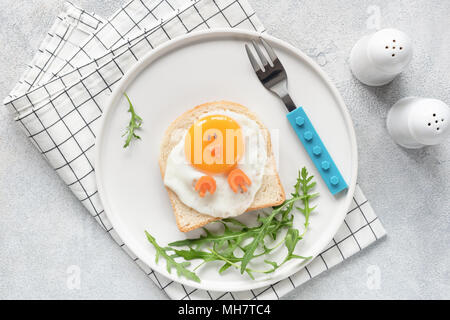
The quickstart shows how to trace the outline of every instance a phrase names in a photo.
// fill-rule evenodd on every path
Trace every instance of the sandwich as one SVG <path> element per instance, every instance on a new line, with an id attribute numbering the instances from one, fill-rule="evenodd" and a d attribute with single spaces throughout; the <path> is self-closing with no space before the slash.
<path id="1" fill-rule="evenodd" d="M 164 184 L 167 190 L 179 231 L 189 232 L 217 220 L 235 217 L 247 212 L 279 205 L 285 201 L 285 193 L 278 174 L 269 131 L 257 116 L 245 107 L 233 102 L 219 101 L 200 105 L 184 113 L 171 123 L 164 136 L 160 149 L 159 164 Z"/>

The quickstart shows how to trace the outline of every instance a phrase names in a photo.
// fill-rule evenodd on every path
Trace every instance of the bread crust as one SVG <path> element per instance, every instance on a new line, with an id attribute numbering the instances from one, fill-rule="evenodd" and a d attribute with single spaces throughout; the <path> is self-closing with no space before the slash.
<path id="1" fill-rule="evenodd" d="M 261 187 L 256 194 L 254 202 L 246 211 L 247 212 L 279 205 L 285 201 L 285 193 L 278 174 L 272 148 L 269 131 L 255 115 L 245 107 L 237 103 L 228 101 L 216 101 L 199 105 L 192 109 L 187 111 L 173 121 L 166 131 L 160 149 L 159 165 L 163 181 L 165 175 L 166 163 L 169 155 L 173 148 L 180 141 L 174 141 L 173 135 L 179 129 L 185 131 L 198 119 L 204 114 L 217 110 L 227 110 L 242 114 L 255 121 L 263 131 L 267 144 L 267 153 L 268 157 Z M 203 214 L 185 205 L 171 189 L 166 187 L 174 213 L 177 225 L 180 231 L 184 232 L 188 232 L 204 226 L 210 223 L 222 219 Z M 274 188 L 276 195 L 269 201 L 267 201 L 267 195 L 261 194 L 268 188 Z M 260 191 L 264 188 L 264 191 Z"/>

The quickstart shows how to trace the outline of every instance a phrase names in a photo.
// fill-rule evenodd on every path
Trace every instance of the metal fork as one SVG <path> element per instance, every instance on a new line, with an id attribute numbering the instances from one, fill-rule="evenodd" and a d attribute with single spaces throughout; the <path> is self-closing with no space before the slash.
<path id="1" fill-rule="evenodd" d="M 251 64 L 257 76 L 265 88 L 269 90 L 281 98 L 288 110 L 287 119 L 316 167 L 331 193 L 334 195 L 348 188 L 348 186 L 341 174 L 314 127 L 304 110 L 302 106 L 297 107 L 289 95 L 287 85 L 287 75 L 284 67 L 272 48 L 265 40 L 260 37 L 258 41 L 260 45 L 254 40 L 252 40 L 253 47 L 259 58 L 259 63 L 247 43 L 245 46 Z M 266 56 L 262 51 L 260 47 L 264 48 Z M 270 57 L 268 62 L 266 55 Z"/>
<path id="2" fill-rule="evenodd" d="M 245 46 L 249 59 L 254 70 L 264 87 L 277 95 L 281 98 L 289 112 L 290 112 L 296 109 L 296 105 L 291 98 L 288 92 L 287 83 L 287 75 L 285 69 L 272 48 L 263 38 L 259 38 L 259 42 L 265 50 L 270 60 L 269 62 L 254 39 L 252 40 L 252 44 L 259 58 L 263 68 L 260 67 L 260 65 L 250 49 L 249 45 L 245 43 Z"/>

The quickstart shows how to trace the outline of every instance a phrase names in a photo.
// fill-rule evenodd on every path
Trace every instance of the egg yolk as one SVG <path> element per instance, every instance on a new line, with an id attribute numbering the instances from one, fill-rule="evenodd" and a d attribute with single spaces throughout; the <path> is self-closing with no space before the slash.
<path id="1" fill-rule="evenodd" d="M 225 173 L 233 169 L 241 158 L 244 152 L 244 146 L 241 128 L 237 122 L 228 116 L 222 115 L 211 115 L 200 119 L 193 124 L 189 129 L 185 138 L 185 154 L 188 161 L 197 169 L 206 173 L 214 174 Z"/>

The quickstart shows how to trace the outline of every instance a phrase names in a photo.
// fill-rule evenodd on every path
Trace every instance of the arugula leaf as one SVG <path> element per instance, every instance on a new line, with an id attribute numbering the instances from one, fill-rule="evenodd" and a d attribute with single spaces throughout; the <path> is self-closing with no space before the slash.
<path id="1" fill-rule="evenodd" d="M 184 259 L 187 263 L 192 260 L 202 260 L 201 264 L 196 267 L 194 271 L 203 264 L 214 261 L 220 261 L 224 263 L 218 271 L 220 275 L 231 267 L 240 270 L 241 274 L 246 273 L 254 280 L 253 273 L 259 273 L 270 274 L 289 261 L 295 259 L 308 260 L 312 257 L 305 257 L 294 254 L 295 249 L 306 233 L 309 225 L 309 217 L 316 207 L 310 207 L 310 201 L 319 195 L 311 192 L 316 184 L 313 180 L 313 176 L 309 176 L 308 171 L 304 168 L 299 172 L 292 197 L 279 206 L 272 208 L 272 212 L 259 215 L 257 219 L 259 226 L 249 227 L 236 219 L 230 218 L 219 221 L 223 226 L 223 233 L 216 234 L 204 228 L 205 234 L 195 239 L 188 239 L 171 243 L 159 253 L 157 250 L 157 258 L 165 253 L 164 259 L 168 256 L 173 259 L 177 257 Z M 280 263 L 268 260 L 263 261 L 272 268 L 266 270 L 254 270 L 249 267 L 249 263 L 254 259 L 267 255 L 283 245 L 288 252 Z M 294 213 L 292 212 L 295 207 L 305 216 L 304 230 L 301 235 L 299 230 L 293 227 Z M 266 236 L 276 241 L 281 229 L 288 229 L 282 240 L 270 247 L 265 244 Z M 299 200 L 303 203 L 302 207 L 294 206 Z M 189 249 L 176 249 L 181 247 L 186 247 Z M 238 250 L 242 254 L 235 255 Z M 174 253 L 169 256 L 168 251 Z M 206 246 L 206 250 L 200 249 Z"/>
<path id="2" fill-rule="evenodd" d="M 226 218 L 221 220 L 224 222 L 227 222 L 234 225 L 239 226 L 237 227 L 247 228 L 247 226 L 241 222 L 236 219 L 232 218 Z"/>
<path id="3" fill-rule="evenodd" d="M 173 267 L 176 269 L 178 277 L 182 275 L 188 279 L 198 282 L 200 282 L 200 278 L 193 272 L 187 269 L 190 264 L 189 262 L 185 262 L 179 263 L 175 261 L 174 257 L 166 253 L 168 250 L 172 250 L 169 248 L 163 248 L 159 246 L 156 242 L 155 238 L 145 231 L 148 241 L 153 245 L 156 250 L 156 258 L 155 260 L 158 264 L 159 257 L 163 257 L 166 261 L 167 272 L 171 273 L 171 268 Z"/>
<path id="4" fill-rule="evenodd" d="M 309 193 L 315 186 L 317 182 L 311 182 L 314 176 L 308 176 L 308 172 L 306 168 L 302 167 L 301 173 L 298 178 L 303 196 L 304 196 L 303 201 L 304 208 L 297 207 L 298 210 L 303 213 L 305 217 L 305 221 L 304 226 L 305 226 L 305 230 L 302 235 L 303 236 L 306 232 L 309 225 L 309 219 L 311 212 L 315 210 L 316 206 L 312 207 L 308 206 L 310 201 L 318 196 L 318 193 L 310 194 Z"/>
<path id="5" fill-rule="evenodd" d="M 240 270 L 241 274 L 245 272 L 246 267 L 250 261 L 253 257 L 255 252 L 258 247 L 263 241 L 265 237 L 268 233 L 268 229 L 271 223 L 275 216 L 279 214 L 284 207 L 289 205 L 295 203 L 295 201 L 300 200 L 300 197 L 294 197 L 284 202 L 284 204 L 273 210 L 271 214 L 264 220 L 263 224 L 259 233 L 254 237 L 252 242 L 245 248 L 245 253 L 241 265 Z"/>
<path id="6" fill-rule="evenodd" d="M 221 274 L 225 271 L 230 267 L 231 267 L 231 264 L 227 262 L 219 269 L 219 274 Z"/>
<path id="7" fill-rule="evenodd" d="M 208 252 L 195 250 L 191 248 L 188 250 L 177 250 L 173 249 L 177 256 L 184 258 L 186 260 L 191 260 L 200 259 L 205 261 L 208 262 L 217 260 L 215 256 L 212 253 Z"/>
<path id="8" fill-rule="evenodd" d="M 293 228 L 288 230 L 285 240 L 285 245 L 288 251 L 288 256 L 285 258 L 288 259 L 290 255 L 292 255 L 293 252 L 296 246 L 296 245 L 301 238 L 299 236 L 299 232 L 297 229 L 293 229 Z"/>
<path id="9" fill-rule="evenodd" d="M 202 245 L 213 243 L 222 243 L 226 241 L 237 241 L 242 242 L 246 239 L 251 238 L 261 232 L 262 226 L 252 227 L 254 228 L 249 228 L 244 225 L 245 227 L 237 231 L 234 231 L 228 228 L 221 234 L 212 234 L 208 229 L 204 228 L 206 234 L 194 239 L 187 239 L 169 243 L 169 246 L 174 247 L 178 247 L 187 246 L 191 247 L 196 246 L 198 247 Z M 292 225 L 292 221 L 286 221 L 278 222 L 277 220 L 277 225 L 273 224 L 269 226 L 269 232 L 276 232 L 283 227 Z"/>
<path id="10" fill-rule="evenodd" d="M 298 229 L 291 228 L 293 229 L 289 229 L 288 233 L 287 233 L 285 241 L 285 245 L 288 251 L 288 254 L 282 264 L 283 264 L 288 261 L 295 258 L 303 259 L 307 260 L 311 258 L 312 257 L 306 257 L 300 256 L 293 254 L 294 251 L 298 243 L 302 238 L 302 236 L 299 236 L 299 232 Z"/>
<path id="11" fill-rule="evenodd" d="M 131 102 L 127 94 L 125 92 L 124 95 L 128 101 L 129 105 L 129 109 L 127 111 L 131 113 L 131 118 L 129 123 L 126 129 L 126 131 L 122 136 L 122 137 L 126 135 L 127 137 L 124 145 L 123 148 L 127 148 L 130 144 L 130 143 L 133 138 L 137 139 L 141 139 L 141 137 L 136 134 L 134 131 L 142 127 L 141 126 L 143 121 L 141 117 L 137 115 Z"/>
<path id="12" fill-rule="evenodd" d="M 176 255 L 176 256 L 184 258 L 186 260 L 197 260 L 195 259 L 203 260 L 203 264 L 204 263 L 215 261 L 223 261 L 226 263 L 220 268 L 219 273 L 221 273 L 228 269 L 229 267 L 233 266 L 236 268 L 240 267 L 236 264 L 243 259 L 238 257 L 233 253 L 238 246 L 233 246 L 220 253 L 214 248 L 207 251 L 201 251 L 190 248 L 189 250 L 179 250 L 173 249 Z M 247 269 L 246 271 L 251 277 L 251 270 Z"/>

